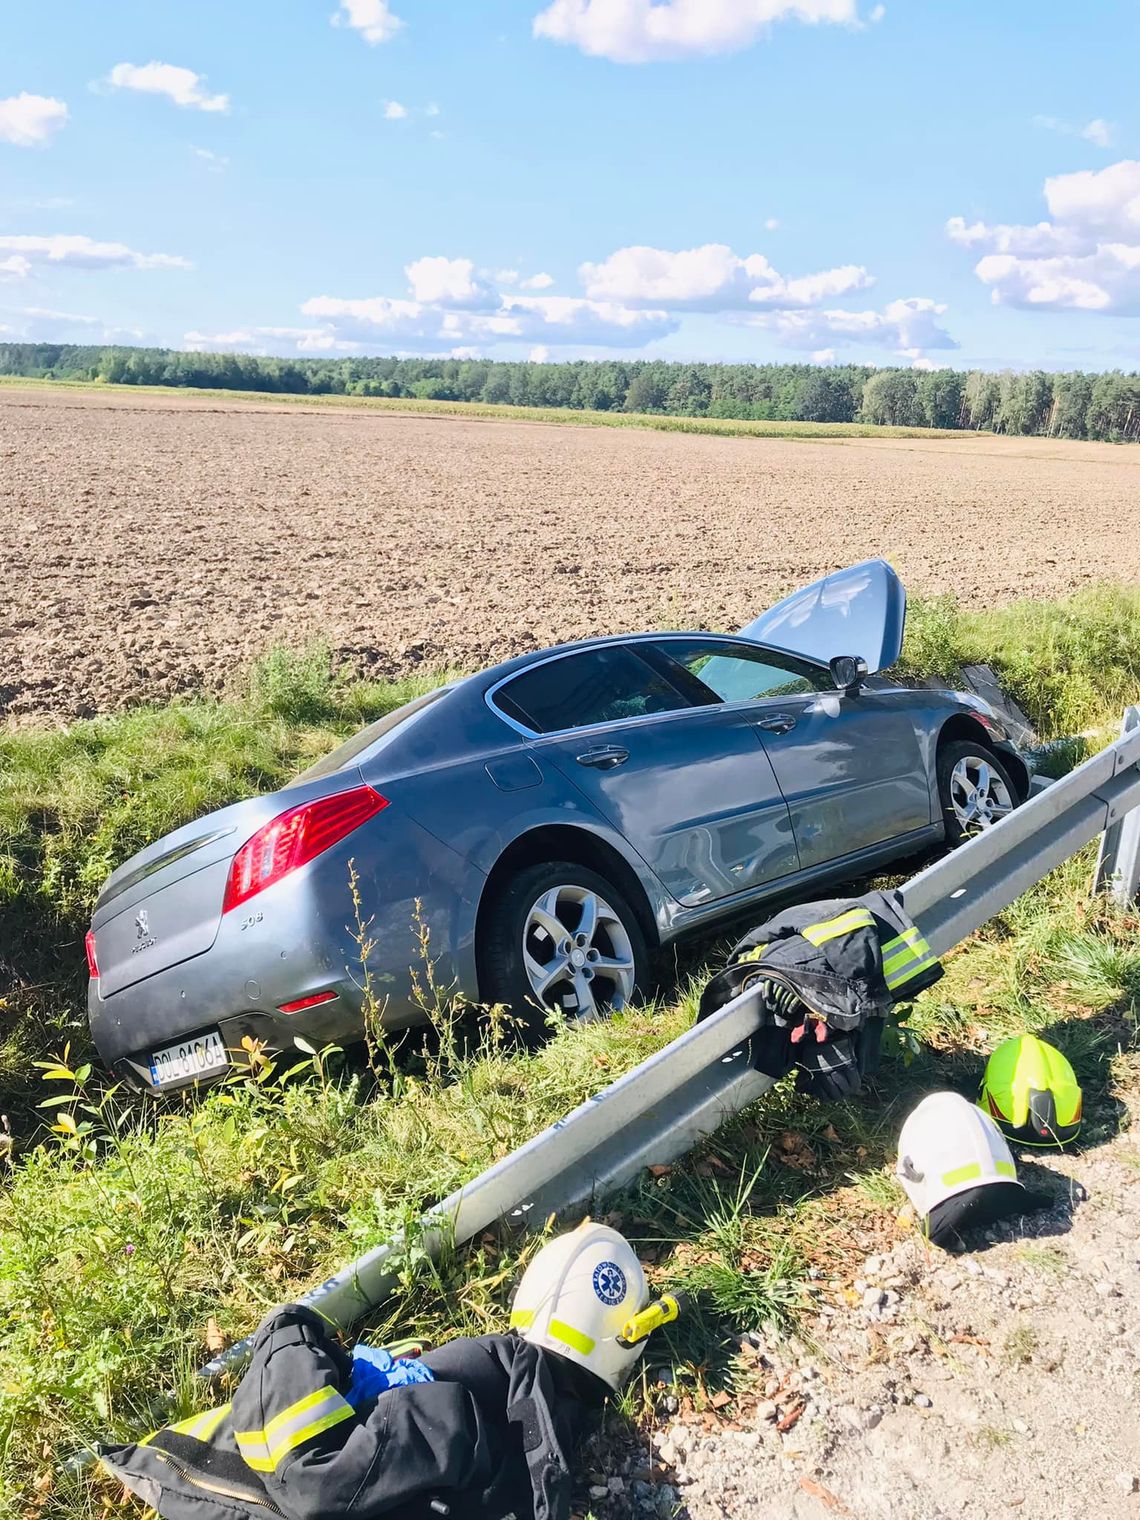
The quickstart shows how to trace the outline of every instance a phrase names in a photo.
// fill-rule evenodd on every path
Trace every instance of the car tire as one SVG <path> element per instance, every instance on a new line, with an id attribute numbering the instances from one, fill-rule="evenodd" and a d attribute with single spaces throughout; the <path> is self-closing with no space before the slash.
<path id="1" fill-rule="evenodd" d="M 480 950 L 480 992 L 483 1003 L 508 1007 L 526 1044 L 539 1045 L 549 1036 L 552 1017 L 595 1019 L 627 1005 L 648 982 L 649 950 L 636 913 L 621 890 L 596 871 L 573 862 L 558 861 L 530 866 L 507 881 L 490 902 Z"/>
<path id="2" fill-rule="evenodd" d="M 942 744 L 937 753 L 937 783 L 947 842 L 954 847 L 997 822 L 1019 805 L 1020 797 L 1017 786 L 1000 758 L 986 745 L 969 739 Z"/>

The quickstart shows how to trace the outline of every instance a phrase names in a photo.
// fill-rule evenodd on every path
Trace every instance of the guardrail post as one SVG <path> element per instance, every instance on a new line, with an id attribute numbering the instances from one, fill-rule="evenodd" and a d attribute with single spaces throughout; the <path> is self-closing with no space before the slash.
<path id="1" fill-rule="evenodd" d="M 1114 900 L 1122 905 L 1133 904 L 1140 895 L 1140 807 L 1110 825 L 1103 834 L 1093 879 L 1093 891 L 1108 889 Z M 1121 728 L 1121 738 L 1140 727 L 1140 707 L 1132 706 L 1125 710 Z"/>

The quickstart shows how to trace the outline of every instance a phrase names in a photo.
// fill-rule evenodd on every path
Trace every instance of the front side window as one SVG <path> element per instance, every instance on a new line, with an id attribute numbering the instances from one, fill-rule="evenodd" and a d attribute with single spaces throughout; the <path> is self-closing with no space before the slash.
<path id="1" fill-rule="evenodd" d="M 608 645 L 557 658 L 519 674 L 498 690 L 492 699 L 499 711 L 533 732 L 548 733 L 681 710 L 694 704 L 683 688 L 687 680 L 680 669 L 673 680 L 665 666 L 658 672 L 629 646 Z"/>
<path id="2" fill-rule="evenodd" d="M 732 703 L 834 690 L 834 686 L 826 673 L 792 657 L 761 649 L 751 650 L 745 646 L 695 638 L 666 640 L 652 646 L 658 654 L 679 665 L 690 679 L 694 678 L 719 701 Z"/>

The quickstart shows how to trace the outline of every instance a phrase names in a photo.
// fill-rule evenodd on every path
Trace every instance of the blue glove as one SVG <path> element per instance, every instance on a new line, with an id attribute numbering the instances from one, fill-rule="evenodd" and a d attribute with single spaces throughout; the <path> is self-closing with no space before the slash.
<path id="1" fill-rule="evenodd" d="M 353 1373 L 346 1399 L 357 1410 L 364 1403 L 372 1402 L 389 1389 L 434 1381 L 434 1374 L 421 1360 L 394 1358 L 387 1349 L 359 1344 L 353 1350 Z"/>

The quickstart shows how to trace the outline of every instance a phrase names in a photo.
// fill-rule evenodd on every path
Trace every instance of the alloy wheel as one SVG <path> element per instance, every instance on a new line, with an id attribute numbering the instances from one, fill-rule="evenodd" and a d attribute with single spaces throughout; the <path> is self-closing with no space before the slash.
<path id="1" fill-rule="evenodd" d="M 1014 804 L 1009 787 L 990 761 L 979 755 L 966 755 L 957 761 L 952 770 L 949 783 L 950 801 L 960 828 L 966 834 L 974 834 L 990 827 L 1013 810 Z"/>
<path id="2" fill-rule="evenodd" d="M 620 917 L 602 897 L 588 888 L 567 884 L 546 889 L 528 911 L 523 930 L 523 955 L 526 972 L 535 1000 L 541 1005 L 572 1019 L 589 1020 L 626 1006 L 633 993 L 636 975 L 632 941 Z"/>

